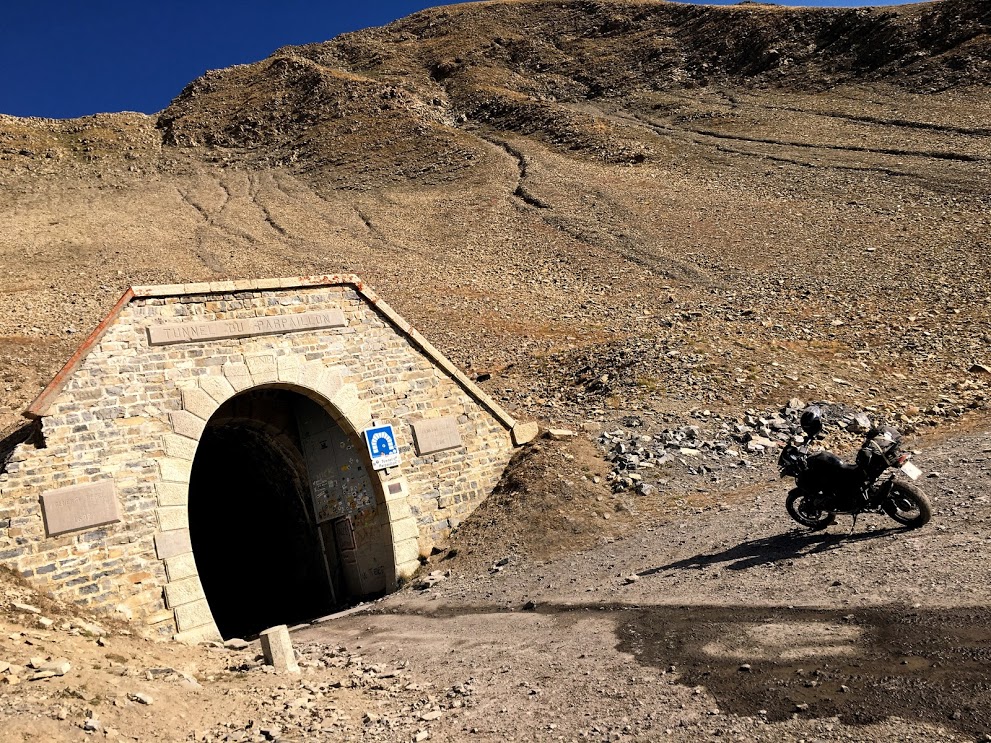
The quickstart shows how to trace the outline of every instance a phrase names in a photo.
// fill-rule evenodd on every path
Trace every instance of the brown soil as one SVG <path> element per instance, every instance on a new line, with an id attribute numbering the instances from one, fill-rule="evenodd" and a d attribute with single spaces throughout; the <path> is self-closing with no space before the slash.
<path id="1" fill-rule="evenodd" d="M 608 468 L 599 450 L 583 438 L 568 444 L 544 440 L 519 450 L 491 495 L 457 530 L 442 558 L 460 566 L 468 560 L 473 567 L 481 570 L 509 555 L 525 554 L 532 559 L 544 559 L 592 546 L 605 536 L 619 534 L 629 529 L 632 522 L 632 494 L 612 494 L 604 483 Z"/>

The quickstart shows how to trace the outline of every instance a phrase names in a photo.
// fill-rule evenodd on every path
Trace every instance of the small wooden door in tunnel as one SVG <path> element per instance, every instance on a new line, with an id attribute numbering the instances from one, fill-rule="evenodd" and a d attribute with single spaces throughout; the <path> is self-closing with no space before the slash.
<path id="1" fill-rule="evenodd" d="M 352 438 L 319 406 L 306 398 L 300 398 L 296 405 L 300 439 L 306 464 L 314 510 L 324 548 L 329 575 L 338 604 L 342 605 L 385 593 L 393 566 L 391 534 L 385 509 L 377 500 L 375 490 L 368 472 L 363 453 Z"/>

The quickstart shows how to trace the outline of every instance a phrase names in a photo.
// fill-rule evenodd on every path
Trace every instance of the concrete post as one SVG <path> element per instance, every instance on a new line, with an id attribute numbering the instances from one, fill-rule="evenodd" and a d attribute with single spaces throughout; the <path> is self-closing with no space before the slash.
<path id="1" fill-rule="evenodd" d="M 261 647 L 266 663 L 273 666 L 277 672 L 299 673 L 300 669 L 297 663 L 288 630 L 287 625 L 280 625 L 263 631 L 259 636 Z"/>

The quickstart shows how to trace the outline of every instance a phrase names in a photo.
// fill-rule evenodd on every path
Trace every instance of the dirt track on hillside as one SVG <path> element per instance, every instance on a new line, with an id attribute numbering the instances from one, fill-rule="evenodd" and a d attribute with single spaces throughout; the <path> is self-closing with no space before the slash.
<path id="1" fill-rule="evenodd" d="M 954 0 L 893 9 L 710 8 L 633 0 L 589 2 L 482 2 L 434 9 L 389 26 L 277 53 L 265 61 L 210 73 L 191 83 L 162 115 L 106 114 L 68 122 L 0 117 L 0 435 L 24 409 L 129 285 L 340 272 L 358 274 L 469 374 L 490 375 L 485 389 L 521 417 L 579 421 L 611 411 L 681 414 L 697 406 L 730 413 L 799 395 L 877 406 L 922 425 L 986 403 L 987 377 L 968 371 L 974 362 L 989 364 L 988 247 L 991 146 L 987 7 L 972 0 Z M 591 395 L 585 387 L 588 376 L 611 379 Z"/>

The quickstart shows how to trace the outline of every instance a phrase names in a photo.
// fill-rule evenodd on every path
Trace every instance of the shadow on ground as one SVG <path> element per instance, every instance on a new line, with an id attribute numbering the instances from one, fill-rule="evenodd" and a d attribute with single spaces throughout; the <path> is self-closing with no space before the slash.
<path id="1" fill-rule="evenodd" d="M 697 569 L 720 564 L 730 570 L 742 570 L 787 560 L 792 560 L 841 548 L 847 544 L 872 540 L 889 536 L 904 530 L 900 528 L 886 528 L 853 534 L 799 531 L 792 531 L 768 537 L 748 541 L 719 552 L 704 553 L 639 572 L 640 578 L 670 570 Z"/>
<path id="2" fill-rule="evenodd" d="M 991 733 L 991 610 L 984 606 L 934 610 L 881 607 L 850 609 L 822 609 L 790 607 L 696 606 L 642 606 L 597 604 L 541 604 L 524 607 L 567 624 L 589 614 L 607 614 L 616 621 L 617 649 L 679 684 L 706 687 L 722 712 L 777 721 L 796 715 L 818 718 L 836 717 L 848 724 L 869 724 L 894 716 L 945 725 L 977 738 Z M 437 632 L 445 633 L 444 620 L 455 617 L 478 616 L 480 634 L 485 634 L 485 616 L 522 614 L 497 606 L 440 604 L 430 611 L 409 613 L 438 622 Z M 794 545 L 833 543 L 834 537 L 803 535 Z M 406 614 L 394 606 L 382 614 Z"/>
<path id="3" fill-rule="evenodd" d="M 986 607 L 937 610 L 906 610 L 894 608 L 859 609 L 854 612 L 774 607 L 647 607 L 634 612 L 618 626 L 619 649 L 633 654 L 639 662 L 668 672 L 673 665 L 681 683 L 705 686 L 718 701 L 719 709 L 741 715 L 761 715 L 770 720 L 782 720 L 793 714 L 821 717 L 838 717 L 847 724 L 867 724 L 897 715 L 955 727 L 966 733 L 979 736 L 991 733 L 991 681 L 987 672 L 991 659 L 991 613 Z"/>

